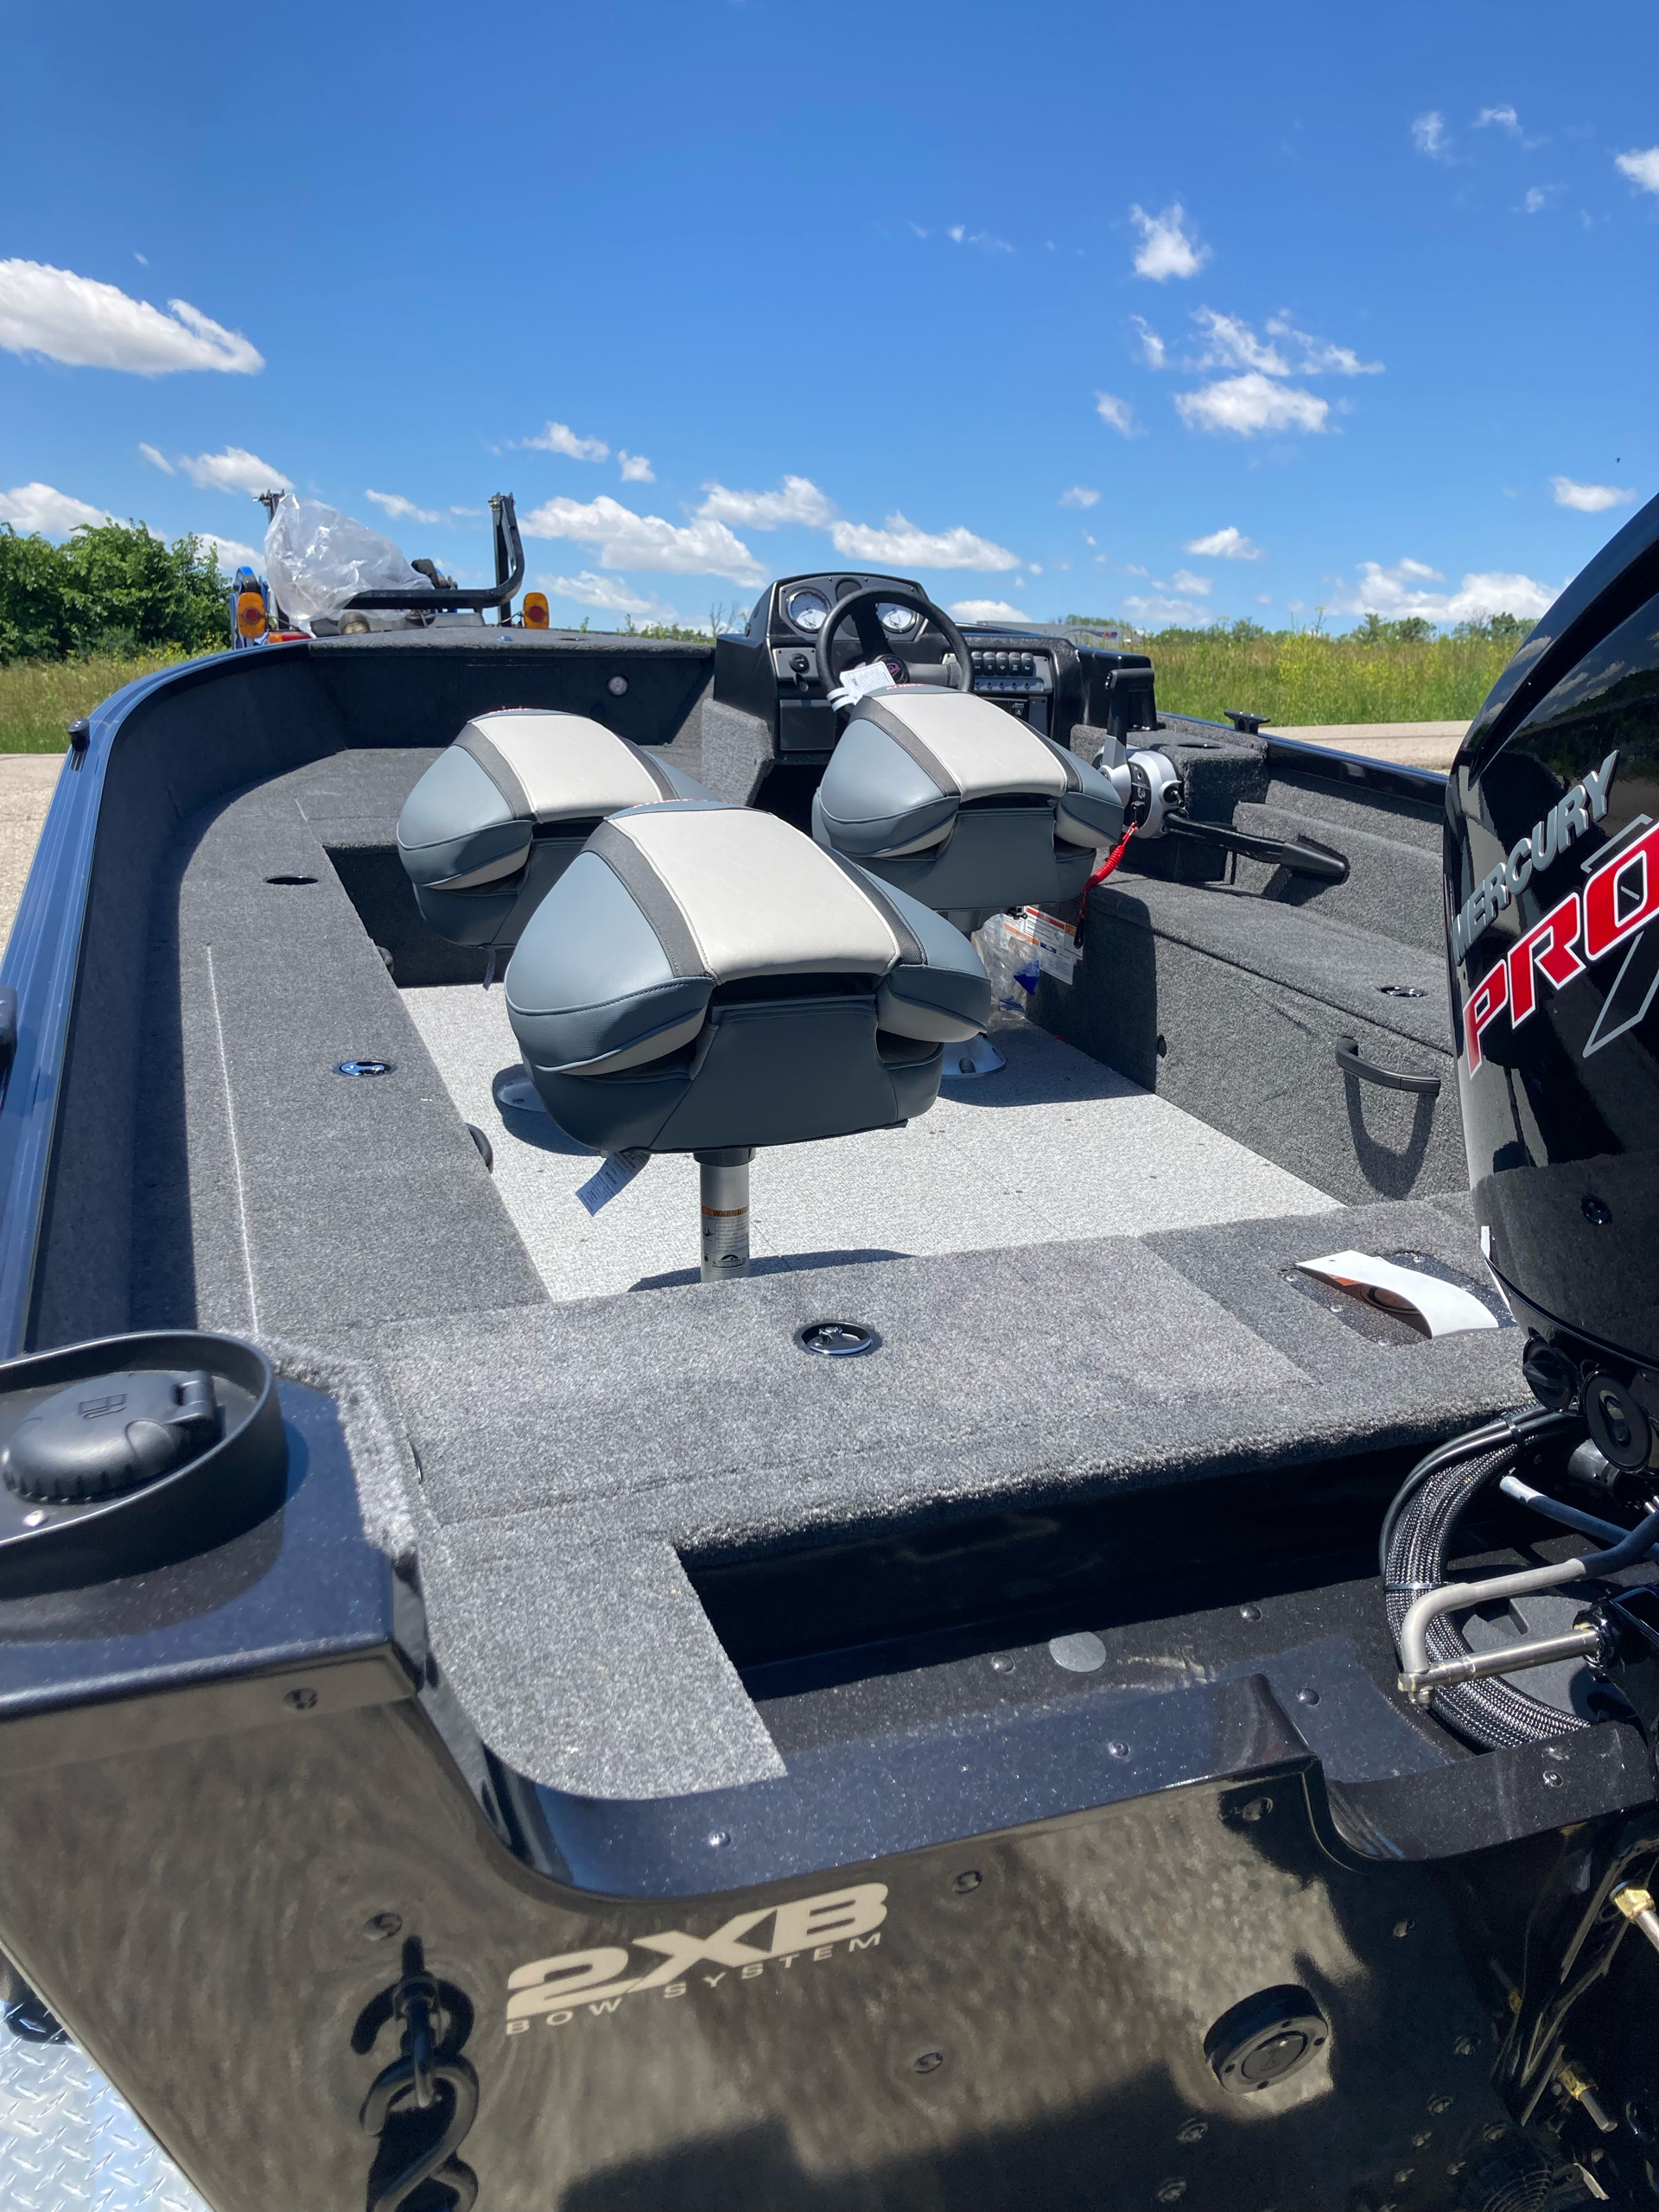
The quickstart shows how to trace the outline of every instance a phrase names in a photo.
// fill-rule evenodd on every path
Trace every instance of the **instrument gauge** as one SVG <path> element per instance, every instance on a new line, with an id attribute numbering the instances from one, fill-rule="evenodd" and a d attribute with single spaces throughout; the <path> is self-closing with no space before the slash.
<path id="1" fill-rule="evenodd" d="M 922 618 L 915 609 L 910 607 L 888 604 L 878 604 L 877 613 L 884 630 L 892 637 L 908 637 L 920 626 Z"/>
<path id="2" fill-rule="evenodd" d="M 785 602 L 785 613 L 794 626 L 809 632 L 815 632 L 821 629 L 830 612 L 829 603 L 823 593 L 815 589 L 806 588 L 792 593 Z"/>

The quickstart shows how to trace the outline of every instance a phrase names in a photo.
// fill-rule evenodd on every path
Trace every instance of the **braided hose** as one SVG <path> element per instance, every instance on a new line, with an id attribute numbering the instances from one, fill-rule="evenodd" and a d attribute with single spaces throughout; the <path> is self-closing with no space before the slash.
<path id="1" fill-rule="evenodd" d="M 1517 1455 L 1516 1440 L 1507 1440 L 1495 1447 L 1483 1436 L 1487 1447 L 1427 1474 L 1401 1505 L 1389 1532 L 1383 1565 L 1385 1605 L 1397 1649 L 1404 1616 L 1416 1597 L 1446 1582 L 1446 1560 L 1456 1527 L 1479 1491 L 1510 1470 Z M 1545 1741 L 1590 1727 L 1592 1722 L 1530 1696 L 1499 1675 L 1434 1689 L 1433 1708 L 1437 1717 L 1465 1738 L 1488 1748 L 1507 1748 Z M 1448 1614 L 1431 1622 L 1426 1639 L 1430 1662 L 1436 1664 L 1469 1656 L 1471 1648 Z"/>

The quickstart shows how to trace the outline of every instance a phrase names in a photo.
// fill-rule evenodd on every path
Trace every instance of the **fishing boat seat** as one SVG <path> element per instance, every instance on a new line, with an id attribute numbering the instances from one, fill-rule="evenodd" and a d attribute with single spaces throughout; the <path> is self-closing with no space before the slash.
<path id="1" fill-rule="evenodd" d="M 938 912 L 977 917 L 1025 903 L 1051 906 L 1082 893 L 1098 848 L 1115 843 L 1123 827 L 1122 803 L 1105 776 L 991 702 L 969 693 L 920 685 L 898 685 L 856 702 L 813 799 L 813 836 L 820 845 L 855 862 Z"/>
<path id="2" fill-rule="evenodd" d="M 938 916 L 771 816 L 712 800 L 650 804 L 619 811 L 597 828 L 525 926 L 505 975 L 505 1003 L 531 1081 L 555 1122 L 578 1141 L 605 1151 L 677 1152 L 793 1143 L 900 1123 L 931 1107 L 940 1084 L 943 1046 L 970 1039 L 989 1016 L 989 987 L 974 948 Z"/>
<path id="3" fill-rule="evenodd" d="M 475 715 L 416 783 L 403 808 L 397 828 L 397 849 L 424 921 L 451 942 L 488 949 L 512 947 L 549 890 L 575 860 L 597 823 L 623 808 L 660 801 L 708 798 L 696 780 L 588 716 L 531 709 L 503 709 Z"/>

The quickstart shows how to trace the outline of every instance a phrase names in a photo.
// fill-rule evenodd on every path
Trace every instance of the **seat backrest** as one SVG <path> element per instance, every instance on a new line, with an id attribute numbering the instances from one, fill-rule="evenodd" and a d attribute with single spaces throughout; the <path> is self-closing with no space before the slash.
<path id="1" fill-rule="evenodd" d="M 506 1005 L 531 1076 L 556 1122 L 589 1144 L 666 1150 L 796 1141 L 892 1123 L 925 1109 L 937 1091 L 942 1043 L 965 1041 L 989 1016 L 988 987 L 973 947 L 945 923 L 770 816 L 710 801 L 630 809 L 601 824 L 526 928 L 505 976 Z"/>
<path id="2" fill-rule="evenodd" d="M 398 823 L 398 851 L 426 920 L 454 942 L 494 946 L 514 944 L 528 918 L 601 819 L 630 806 L 707 796 L 693 779 L 589 717 L 538 709 L 503 709 L 474 717 L 410 791 Z"/>

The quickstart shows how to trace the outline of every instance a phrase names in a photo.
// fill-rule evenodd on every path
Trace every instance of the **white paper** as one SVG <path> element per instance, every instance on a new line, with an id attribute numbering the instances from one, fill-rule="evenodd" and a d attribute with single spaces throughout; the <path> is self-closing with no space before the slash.
<path id="1" fill-rule="evenodd" d="M 590 1216 L 594 1216 L 631 1181 L 649 1160 L 651 1154 L 644 1149 L 632 1149 L 607 1155 L 599 1169 L 575 1193 Z"/>
<path id="2" fill-rule="evenodd" d="M 1432 1338 L 1500 1325 L 1497 1319 L 1479 1300 L 1457 1286 L 1375 1256 L 1351 1250 L 1297 1262 L 1300 1268 L 1408 1322 L 1414 1321 Z"/>
<path id="3" fill-rule="evenodd" d="M 830 703 L 836 706 L 848 705 L 862 696 L 895 688 L 895 681 L 884 659 L 850 667 L 842 676 L 838 688 L 830 694 Z"/>

